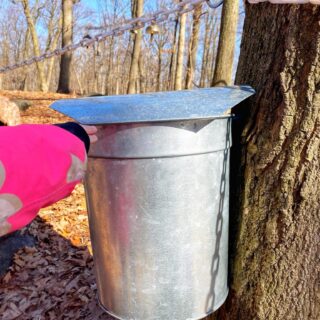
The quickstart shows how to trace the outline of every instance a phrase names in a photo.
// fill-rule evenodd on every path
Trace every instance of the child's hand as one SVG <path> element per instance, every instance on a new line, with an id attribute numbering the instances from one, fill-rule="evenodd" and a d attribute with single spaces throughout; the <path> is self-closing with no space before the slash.
<path id="1" fill-rule="evenodd" d="M 98 139 L 96 134 L 97 132 L 97 128 L 95 126 L 81 125 L 84 129 L 88 135 L 90 139 L 90 143 L 94 143 L 97 142 Z"/>

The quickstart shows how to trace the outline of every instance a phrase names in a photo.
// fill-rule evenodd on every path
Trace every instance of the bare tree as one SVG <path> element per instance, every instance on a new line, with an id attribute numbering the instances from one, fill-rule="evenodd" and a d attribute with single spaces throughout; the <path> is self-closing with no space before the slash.
<path id="1" fill-rule="evenodd" d="M 26 37 L 28 28 L 26 22 L 22 9 L 22 6 L 17 6 L 13 5 L 7 7 L 2 11 L 3 17 L 0 22 L 1 44 L 1 61 L 4 66 L 12 63 L 16 63 L 26 59 L 25 50 Z M 18 70 L 14 70 L 8 73 L 1 75 L 3 88 L 15 88 L 23 91 L 26 80 L 26 68 Z M 30 41 L 30 37 L 28 40 L 28 48 Z M 38 77 L 34 77 L 35 83 Z"/>
<path id="2" fill-rule="evenodd" d="M 23 60 L 26 60 L 29 54 L 30 48 L 30 35 L 29 28 L 27 28 L 25 34 L 24 44 L 23 55 Z M 24 77 L 23 82 L 21 88 L 22 90 L 26 91 L 27 89 L 27 80 L 28 74 L 27 70 L 24 69 L 23 71 L 24 73 Z"/>
<path id="3" fill-rule="evenodd" d="M 195 7 L 193 15 L 193 20 L 192 31 L 189 42 L 189 47 L 188 58 L 186 74 L 186 87 L 187 89 L 191 89 L 193 83 L 195 70 L 196 68 L 196 61 L 199 39 L 200 24 L 200 20 L 202 13 L 202 4 L 200 4 Z"/>
<path id="4" fill-rule="evenodd" d="M 183 71 L 183 66 L 185 47 L 185 38 L 186 18 L 186 14 L 182 14 L 180 17 L 180 21 L 179 38 L 178 42 L 177 61 L 176 67 L 175 82 L 175 90 L 180 90 L 182 89 Z"/>
<path id="5" fill-rule="evenodd" d="M 139 60 L 139 65 L 140 83 L 140 91 L 141 93 L 145 93 L 146 91 L 146 81 L 145 76 L 146 78 L 145 71 L 143 55 L 141 53 Z"/>
<path id="6" fill-rule="evenodd" d="M 174 89 L 175 79 L 175 72 L 177 53 L 177 32 L 179 24 L 179 20 L 178 17 L 176 17 L 174 27 L 173 36 L 170 53 L 170 59 L 168 73 L 168 77 L 167 90 L 172 90 Z"/>
<path id="7" fill-rule="evenodd" d="M 209 86 L 211 86 L 213 80 L 215 69 L 217 58 L 217 50 L 219 39 L 220 32 L 220 28 L 218 24 L 218 18 L 214 16 L 213 21 L 213 26 L 211 29 L 209 40 L 210 44 L 208 52 L 208 58 L 207 65 L 208 63 L 207 74 L 207 81 Z"/>
<path id="8" fill-rule="evenodd" d="M 239 6 L 239 0 L 225 0 L 223 5 L 221 23 L 218 50 L 212 86 L 225 85 L 231 85 L 232 81 L 232 74 L 234 55 L 235 42 L 236 36 L 238 16 Z"/>
<path id="9" fill-rule="evenodd" d="M 39 41 L 34 21 L 30 9 L 29 1 L 27 0 L 20 0 L 21 4 L 22 4 L 24 13 L 27 21 L 28 27 L 29 30 L 31 35 L 33 46 L 33 51 L 36 56 L 38 56 L 41 54 Z M 44 63 L 42 62 L 38 62 L 36 63 L 38 74 L 38 78 L 41 92 L 42 91 L 47 92 L 48 88 L 45 75 Z M 38 7 L 38 12 L 40 12 L 39 8 Z"/>
<path id="10" fill-rule="evenodd" d="M 62 29 L 62 24 L 63 20 L 59 10 L 58 15 L 56 14 L 57 8 L 59 9 L 58 0 L 50 1 L 50 6 L 52 6 L 48 8 L 48 21 L 47 26 L 48 34 L 45 51 L 51 51 L 55 50 L 58 46 L 59 41 Z M 53 57 L 46 61 L 47 71 L 47 76 L 46 80 L 48 89 L 50 88 L 50 85 L 55 61 L 58 60 L 54 57 Z"/>
<path id="11" fill-rule="evenodd" d="M 205 87 L 209 85 L 210 87 L 212 79 L 216 58 L 216 45 L 219 33 L 217 14 L 217 11 L 209 11 L 206 16 L 205 23 L 205 33 L 203 42 L 202 55 L 201 71 L 200 82 L 200 87 Z"/>
<path id="12" fill-rule="evenodd" d="M 160 33 L 154 34 L 153 41 L 141 34 L 149 33 L 151 25 L 138 31 L 126 32 L 120 36 L 109 37 L 93 47 L 78 49 L 72 58 L 76 62 L 70 73 L 71 54 L 65 54 L 61 57 L 54 57 L 39 63 L 43 70 L 45 90 L 54 90 L 58 88 L 60 92 L 70 92 L 71 88 L 83 93 L 98 92 L 110 95 L 115 93 L 122 94 L 130 92 L 147 92 L 159 90 L 173 90 L 177 88 L 192 87 L 192 83 L 199 81 L 206 86 L 212 81 L 216 51 L 216 40 L 218 32 L 217 17 L 213 18 L 213 11 L 208 10 L 210 17 L 208 21 L 206 36 L 201 34 L 202 30 L 197 31 L 197 9 L 193 16 L 193 25 L 189 14 L 177 15 L 175 22 L 168 21 L 159 25 Z M 101 0 L 97 1 L 98 10 L 89 9 L 85 2 L 79 2 L 76 6 L 74 0 L 14 0 L 21 6 L 14 6 L 12 1 L 7 7 L 9 19 L 0 21 L 0 31 L 2 38 L 0 45 L 3 53 L 7 54 L 8 64 L 16 63 L 36 55 L 34 51 L 34 41 L 23 10 L 22 2 L 28 4 L 35 31 L 40 55 L 47 51 L 52 51 L 59 47 L 67 45 L 72 43 L 72 37 L 80 39 L 87 35 L 108 31 L 130 19 L 128 10 L 128 6 L 132 3 L 132 17 L 142 15 L 143 11 L 157 11 L 172 4 L 172 0 L 162 0 L 155 2 L 151 0 Z M 3 74 L 3 85 L 7 88 L 26 90 L 37 90 L 37 77 L 33 76 L 37 70 L 35 64 Z M 200 44 L 203 50 L 202 65 L 197 67 L 198 54 L 196 49 Z M 63 40 L 61 36 L 63 24 L 69 27 L 66 33 L 67 38 Z M 101 23 L 99 32 L 91 23 Z M 1 11 L 0 18 L 7 15 Z M 61 89 L 62 84 L 68 88 Z M 69 14 L 63 15 L 63 10 Z M 92 22 L 88 23 L 88 16 Z M 96 29 L 92 33 L 90 28 Z M 68 4 L 67 9 L 63 6 Z M 71 18 L 66 21 L 66 17 Z"/>
<path id="13" fill-rule="evenodd" d="M 129 76 L 128 93 L 136 93 L 136 87 L 139 76 L 139 62 L 141 46 L 142 38 L 142 31 L 140 30 L 135 30 L 134 37 L 134 45 L 131 59 L 131 63 Z M 132 0 L 133 2 L 133 17 L 140 17 L 143 13 L 143 9 L 144 1 L 142 0 Z"/>
<path id="14" fill-rule="evenodd" d="M 73 4 L 78 1 L 73 0 L 62 0 L 62 47 L 72 44 L 73 40 Z M 71 91 L 70 82 L 71 84 L 71 70 L 72 56 L 72 52 L 66 52 L 61 56 L 60 69 L 59 82 L 57 91 L 63 93 L 70 93 Z"/>

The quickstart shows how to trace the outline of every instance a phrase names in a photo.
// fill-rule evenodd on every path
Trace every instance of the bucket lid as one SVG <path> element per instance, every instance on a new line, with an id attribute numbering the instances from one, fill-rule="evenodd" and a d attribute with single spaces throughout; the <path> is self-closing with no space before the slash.
<path id="1" fill-rule="evenodd" d="M 230 87 L 218 87 L 190 90 L 151 93 L 110 96 L 103 96 L 73 99 L 58 100 L 49 107 L 74 119 L 81 124 L 98 125 L 106 124 L 127 123 L 154 122 L 201 119 L 212 119 L 229 117 L 226 111 L 255 93 L 255 91 L 249 86 L 234 86 Z"/>

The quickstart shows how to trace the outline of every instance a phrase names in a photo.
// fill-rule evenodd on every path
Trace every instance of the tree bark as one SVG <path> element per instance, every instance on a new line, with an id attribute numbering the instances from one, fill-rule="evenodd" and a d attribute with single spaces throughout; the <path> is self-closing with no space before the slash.
<path id="1" fill-rule="evenodd" d="M 113 72 L 114 72 L 113 68 L 113 64 L 115 47 L 115 38 L 113 37 L 111 37 L 110 42 L 108 45 L 109 49 L 109 58 L 108 63 L 106 63 L 106 81 L 105 90 L 104 90 L 107 95 L 111 95 L 113 91 L 113 83 L 114 77 Z M 106 47 L 104 50 L 106 51 Z M 115 76 L 118 77 L 118 75 Z"/>
<path id="2" fill-rule="evenodd" d="M 145 93 L 146 91 L 146 78 L 145 71 L 144 60 L 142 55 L 140 55 L 139 61 L 139 65 L 140 83 L 140 93 Z"/>
<path id="3" fill-rule="evenodd" d="M 72 44 L 73 40 L 73 8 L 74 0 L 62 0 L 62 47 Z M 70 86 L 71 82 L 71 70 L 72 56 L 72 52 L 65 52 L 61 57 L 60 67 L 59 82 L 57 92 L 64 93 L 71 93 L 71 88 Z"/>
<path id="4" fill-rule="evenodd" d="M 183 69 L 183 65 L 185 46 L 185 38 L 186 18 L 186 14 L 182 14 L 180 17 L 180 21 L 179 38 L 178 42 L 177 61 L 176 69 L 175 82 L 175 90 L 180 90 L 182 89 Z"/>
<path id="5" fill-rule="evenodd" d="M 142 33 L 141 29 L 138 30 L 136 30 L 136 33 L 134 39 L 134 45 L 132 55 L 129 77 L 128 91 L 127 89 L 128 94 L 136 93 L 136 84 L 138 80 L 139 76 L 139 60 L 141 47 L 142 37 Z M 144 1 L 142 0 L 134 0 L 135 2 L 134 9 L 135 13 L 132 15 L 135 17 L 139 17 L 143 15 L 143 9 Z"/>
<path id="6" fill-rule="evenodd" d="M 82 84 L 78 74 L 78 70 L 75 69 L 73 65 L 72 68 L 72 70 L 74 74 L 79 87 L 80 93 L 80 95 L 83 95 L 84 92 Z"/>
<path id="7" fill-rule="evenodd" d="M 59 40 L 62 28 L 62 16 L 60 16 L 59 19 L 58 23 L 58 27 L 54 35 L 52 35 L 52 40 L 48 49 L 48 50 L 52 51 L 56 49 L 58 45 Z M 55 62 L 55 57 L 51 57 L 53 58 L 48 59 L 47 64 L 47 86 L 49 90 L 50 86 L 53 70 Z"/>
<path id="8" fill-rule="evenodd" d="M 220 27 L 220 25 L 218 28 L 218 21 L 217 17 L 214 17 L 212 23 L 212 27 L 210 34 L 210 41 L 211 45 L 208 54 L 208 64 L 207 77 L 208 85 L 211 85 L 213 80 L 215 67 L 217 58 L 217 42 L 219 41 Z"/>
<path id="9" fill-rule="evenodd" d="M 22 0 L 22 4 L 24 12 L 32 39 L 34 52 L 35 56 L 39 56 L 40 54 L 40 47 L 37 33 L 33 19 L 30 10 L 30 8 L 28 0 Z M 42 62 L 37 62 L 36 64 L 38 73 L 40 89 L 42 91 L 47 93 L 48 89 L 45 77 L 44 63 Z"/>
<path id="10" fill-rule="evenodd" d="M 216 44 L 218 36 L 219 30 L 217 22 L 217 14 L 214 10 L 214 12 L 208 13 L 205 22 L 205 35 L 203 43 L 203 48 L 201 68 L 201 73 L 199 87 L 205 87 L 210 86 L 212 81 L 213 75 L 214 64 L 216 60 Z"/>
<path id="11" fill-rule="evenodd" d="M 206 82 L 208 65 L 208 60 L 209 44 L 210 46 L 209 40 L 210 22 L 209 18 L 209 14 L 207 13 L 205 21 L 205 31 L 203 44 L 202 53 L 201 73 L 200 77 L 200 81 L 199 85 L 200 87 L 204 87 L 206 86 Z"/>
<path id="12" fill-rule="evenodd" d="M 24 45 L 23 52 L 23 60 L 26 60 L 29 54 L 29 49 L 30 49 L 29 45 L 30 45 L 29 41 L 30 35 L 29 29 L 28 27 L 25 33 Z M 22 89 L 23 91 L 27 91 L 27 86 L 28 70 L 23 70 L 24 76 Z"/>
<path id="13" fill-rule="evenodd" d="M 186 80 L 186 89 L 191 89 L 192 87 L 195 71 L 196 65 L 196 61 L 199 39 L 200 24 L 200 20 L 202 12 L 202 4 L 196 6 L 193 13 L 193 18 L 192 33 L 190 39 L 189 52 L 187 65 Z"/>
<path id="14" fill-rule="evenodd" d="M 242 132 L 242 157 L 239 150 L 233 149 L 231 168 L 240 168 L 232 170 L 231 192 L 231 274 L 231 291 L 227 302 L 218 313 L 219 319 L 242 320 L 313 320 L 320 319 L 320 296 L 319 292 L 320 274 L 319 260 L 320 210 L 320 157 L 320 6 L 308 4 L 302 5 L 275 5 L 267 3 L 247 5 L 241 52 L 236 79 L 236 83 L 252 85 L 256 90 L 256 95 L 245 105 L 237 108 L 233 111 L 246 118 Z M 234 134 L 235 139 L 241 134 L 241 130 Z"/>
<path id="15" fill-rule="evenodd" d="M 161 79 L 162 63 L 162 51 L 163 47 L 159 46 L 158 49 L 158 60 L 157 77 L 157 85 L 156 90 L 157 92 L 161 91 Z"/>
<path id="16" fill-rule="evenodd" d="M 225 0 L 223 5 L 221 21 L 220 33 L 215 71 L 212 83 L 212 86 L 217 86 L 232 85 L 232 74 L 234 54 L 235 43 L 237 26 L 239 6 L 239 0 Z"/>
<path id="17" fill-rule="evenodd" d="M 179 23 L 179 19 L 177 18 L 176 17 L 175 22 L 173 36 L 173 40 L 171 46 L 171 51 L 169 67 L 168 74 L 167 90 L 172 90 L 174 87 L 175 72 L 176 58 L 176 47 L 177 47 L 176 43 L 177 35 L 177 31 Z"/>

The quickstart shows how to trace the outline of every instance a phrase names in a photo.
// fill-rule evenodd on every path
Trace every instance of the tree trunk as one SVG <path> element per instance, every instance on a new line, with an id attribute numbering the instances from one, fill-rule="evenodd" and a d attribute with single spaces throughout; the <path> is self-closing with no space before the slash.
<path id="1" fill-rule="evenodd" d="M 157 85 L 156 90 L 157 92 L 161 91 L 161 79 L 162 63 L 162 54 L 163 46 L 159 45 L 161 46 L 158 46 L 158 62 L 157 79 Z"/>
<path id="2" fill-rule="evenodd" d="M 267 3 L 247 5 L 240 59 L 236 79 L 237 84 L 248 84 L 254 87 L 257 93 L 247 104 L 234 110 L 236 114 L 248 114 L 242 133 L 242 159 L 239 150 L 233 149 L 231 168 L 241 168 L 232 172 L 231 191 L 231 258 L 231 292 L 227 302 L 218 313 L 220 319 L 245 320 L 313 320 L 320 319 L 319 269 L 320 201 L 320 157 L 320 6 L 308 4 L 302 5 L 274 5 Z M 241 132 L 234 132 L 235 139 Z"/>
<path id="3" fill-rule="evenodd" d="M 210 46 L 209 40 L 210 22 L 209 18 L 209 14 L 207 12 L 205 23 L 205 32 L 203 44 L 202 53 L 201 73 L 200 77 L 200 81 L 199 85 L 200 87 L 204 87 L 206 86 L 206 82 L 208 65 L 208 60 L 209 44 Z"/>
<path id="4" fill-rule="evenodd" d="M 179 19 L 177 17 L 175 20 L 174 32 L 173 35 L 173 39 L 171 47 L 172 48 L 171 51 L 169 67 L 168 74 L 167 90 L 171 90 L 174 88 L 173 83 L 174 85 L 175 74 L 175 70 L 174 66 L 176 65 L 176 47 L 177 31 L 179 23 Z"/>
<path id="5" fill-rule="evenodd" d="M 140 55 L 139 61 L 139 65 L 140 81 L 140 93 L 145 93 L 146 91 L 146 80 L 144 64 L 144 60 L 142 55 Z"/>
<path id="6" fill-rule="evenodd" d="M 98 79 L 97 64 L 96 57 L 97 59 L 96 49 L 96 45 L 95 43 L 92 47 L 93 54 L 92 58 L 93 66 L 93 87 L 92 92 L 95 94 L 99 93 L 98 92 Z"/>
<path id="7" fill-rule="evenodd" d="M 134 45 L 132 55 L 130 70 L 129 79 L 128 90 L 127 90 L 129 94 L 136 93 L 136 84 L 138 80 L 139 76 L 139 60 L 141 47 L 142 37 L 142 33 L 141 29 L 137 30 L 136 31 L 136 32 L 134 40 Z M 139 17 L 143 15 L 143 7 L 144 1 L 142 0 L 135 0 L 134 11 L 133 17 Z"/>
<path id="8" fill-rule="evenodd" d="M 29 28 L 27 28 L 25 35 L 24 43 L 23 56 L 23 60 L 26 60 L 29 55 L 29 47 L 30 35 Z M 22 89 L 23 91 L 27 91 L 27 86 L 28 70 L 23 70 L 24 76 L 23 85 Z"/>
<path id="9" fill-rule="evenodd" d="M 177 63 L 176 67 L 175 84 L 175 90 L 181 90 L 182 88 L 183 69 L 183 65 L 185 46 L 185 38 L 186 18 L 186 14 L 182 14 L 180 17 L 180 21 L 179 38 L 178 42 Z"/>
<path id="10" fill-rule="evenodd" d="M 208 85 L 211 85 L 213 80 L 215 67 L 217 58 L 217 42 L 219 41 L 220 27 L 218 27 L 218 22 L 215 16 L 212 22 L 213 23 L 212 28 L 212 30 L 210 34 L 210 40 L 211 46 L 209 50 L 208 57 L 208 66 L 207 75 L 208 73 L 207 79 Z"/>
<path id="11" fill-rule="evenodd" d="M 218 28 L 217 19 L 217 14 L 215 10 L 214 12 L 208 13 L 205 22 L 205 35 L 203 43 L 203 48 L 201 68 L 201 73 L 199 87 L 205 87 L 210 86 L 212 81 L 213 75 L 214 64 L 216 59 L 216 44 L 219 32 Z"/>
<path id="12" fill-rule="evenodd" d="M 202 12 L 202 4 L 199 5 L 194 8 L 193 18 L 192 33 L 190 39 L 189 52 L 187 65 L 186 80 L 186 89 L 191 89 L 192 87 L 195 71 L 196 65 L 196 61 L 199 39 L 200 23 L 200 19 Z"/>
<path id="13" fill-rule="evenodd" d="M 60 16 L 58 24 L 58 29 L 54 35 L 50 44 L 49 50 L 52 51 L 56 49 L 58 45 L 59 40 L 62 28 L 62 16 Z M 54 58 L 56 57 L 53 57 L 47 60 L 47 86 L 49 90 L 50 86 L 53 71 L 56 59 Z"/>
<path id="14" fill-rule="evenodd" d="M 72 44 L 73 40 L 73 8 L 74 0 L 62 0 L 62 14 L 63 18 L 62 25 L 62 47 Z M 71 91 L 70 82 L 71 84 L 71 70 L 72 56 L 72 52 L 66 52 L 61 56 L 60 69 L 59 82 L 57 92 L 64 93 L 70 93 Z"/>
<path id="15" fill-rule="evenodd" d="M 217 58 L 215 67 L 215 71 L 212 83 L 212 86 L 217 86 L 232 85 L 232 75 L 235 43 L 237 27 L 238 16 L 239 6 L 239 0 L 225 0 L 223 5 L 221 21 L 220 34 L 218 48 Z"/>
<path id="16" fill-rule="evenodd" d="M 106 63 L 107 68 L 106 73 L 106 81 L 105 90 L 104 90 L 107 95 L 111 95 L 113 91 L 113 83 L 114 77 L 113 72 L 114 74 L 113 65 L 114 56 L 115 48 L 115 38 L 111 36 L 110 43 L 108 43 L 109 51 L 109 57 L 108 63 Z M 114 76 L 117 78 L 118 76 L 119 75 Z M 118 54 L 117 57 L 119 56 Z"/>
<path id="17" fill-rule="evenodd" d="M 39 56 L 40 54 L 40 47 L 38 38 L 37 33 L 33 19 L 31 14 L 28 0 L 22 0 L 22 3 L 24 12 L 32 39 L 34 52 L 35 56 Z M 41 91 L 46 92 L 48 91 L 47 85 L 45 77 L 44 63 L 42 62 L 37 62 L 36 64 L 38 73 L 40 88 Z"/>
<path id="18" fill-rule="evenodd" d="M 72 66 L 72 70 L 74 74 L 79 87 L 80 93 L 80 95 L 83 95 L 84 93 L 83 87 L 80 79 L 78 73 L 79 71 L 74 68 L 74 66 Z"/>

